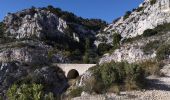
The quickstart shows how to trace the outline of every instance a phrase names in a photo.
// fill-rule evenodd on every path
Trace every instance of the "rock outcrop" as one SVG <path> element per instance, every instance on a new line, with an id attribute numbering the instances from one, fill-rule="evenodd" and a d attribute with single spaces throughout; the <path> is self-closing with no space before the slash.
<path id="1" fill-rule="evenodd" d="M 151 47 L 153 45 L 157 45 L 157 47 L 161 47 L 161 45 L 165 44 L 169 44 L 170 42 L 169 43 L 170 37 L 170 32 L 167 32 L 163 34 L 158 36 L 158 35 L 145 38 L 143 37 L 142 39 L 142 37 L 138 39 L 128 43 L 129 42 L 120 45 L 120 48 L 117 49 L 113 52 L 109 54 L 110 53 L 108 53 L 104 55 L 103 56 L 100 60 L 99 62 L 100 64 L 113 61 L 119 62 L 124 61 L 126 61 L 130 63 L 138 62 L 142 62 L 148 60 L 153 60 L 155 59 L 157 55 L 156 52 L 157 52 L 155 48 L 153 47 L 155 46 Z M 148 52 L 144 51 L 144 48 L 150 48 L 152 52 L 146 51 Z M 168 60 L 167 63 L 168 63 L 170 59 L 168 58 L 166 59 Z M 151 46 L 147 47 L 148 43 Z M 160 42 L 155 42 L 155 41 L 159 41 Z M 168 54 L 167 56 L 169 56 Z"/>
<path id="2" fill-rule="evenodd" d="M 102 31 L 101 33 L 96 36 L 98 38 L 95 42 L 97 45 L 101 43 L 105 43 L 107 44 L 114 45 L 112 35 L 116 33 L 120 33 L 122 37 L 122 41 L 120 41 L 120 47 L 110 54 L 106 54 L 101 58 L 99 63 L 101 64 L 106 62 L 115 61 L 117 62 L 126 61 L 130 63 L 139 62 L 147 60 L 151 60 L 155 59 L 156 55 L 156 50 L 151 50 L 155 52 L 149 53 L 145 53 L 143 49 L 148 44 L 154 41 L 158 41 L 163 43 L 157 45 L 161 45 L 160 46 L 165 43 L 169 43 L 166 41 L 169 40 L 169 31 L 164 31 L 164 29 L 161 30 L 163 31 L 158 33 L 161 35 L 157 35 L 149 37 L 142 37 L 143 32 L 148 29 L 154 29 L 158 27 L 156 26 L 163 25 L 166 27 L 169 25 L 166 26 L 167 23 L 170 23 L 170 1 L 168 0 L 155 0 L 157 1 L 151 3 L 151 0 L 146 0 L 136 9 L 135 9 L 130 13 L 128 13 L 120 18 L 116 20 Z M 132 40 L 132 42 L 126 43 L 124 43 L 124 40 L 128 40 L 126 39 Z M 137 37 L 141 36 L 140 38 Z M 135 39 L 137 36 L 136 41 Z M 134 42 L 133 39 L 135 40 Z"/>
<path id="3" fill-rule="evenodd" d="M 13 42 L 2 44 L 4 45 L 0 46 L 0 62 L 6 62 L 17 61 L 21 63 L 24 63 L 30 65 L 43 65 L 48 64 L 53 62 L 58 63 L 56 62 L 61 63 L 68 62 L 70 61 L 61 54 L 63 53 L 58 52 L 51 54 L 48 53 L 52 50 L 54 49 L 51 46 L 47 45 L 44 43 L 40 41 L 28 40 L 24 40 L 22 41 Z"/>
<path id="4" fill-rule="evenodd" d="M 166 23 L 170 23 L 170 1 L 168 0 L 156 0 L 156 2 L 152 4 L 151 1 L 152 0 L 146 0 L 141 4 L 140 4 L 138 8 L 135 9 L 131 12 L 126 13 L 125 16 L 123 16 L 119 18 L 114 21 L 113 22 L 113 23 L 109 25 L 102 31 L 97 35 L 96 36 L 97 40 L 95 42 L 96 46 L 97 45 L 101 43 L 106 43 L 112 45 L 112 41 L 113 41 L 112 35 L 115 33 L 119 33 L 123 37 L 122 40 L 124 39 L 131 38 L 135 37 L 139 35 L 142 35 L 144 31 L 148 29 L 152 29 L 159 25 L 165 24 Z"/>
<path id="5" fill-rule="evenodd" d="M 15 13 L 13 14 L 9 14 L 5 17 L 4 22 L 6 26 L 6 33 L 10 33 L 7 35 L 18 39 L 28 38 L 31 38 L 36 37 L 42 39 L 50 38 L 54 38 L 56 37 L 64 34 L 64 31 L 67 27 L 66 21 L 65 21 L 49 11 L 45 10 L 32 8 L 33 9 L 27 9 L 20 12 Z"/>
<path id="6" fill-rule="evenodd" d="M 54 94 L 58 94 L 64 91 L 68 86 L 66 77 L 65 77 L 63 72 L 58 68 L 57 70 L 57 67 L 52 67 L 46 66 L 38 68 L 35 68 L 31 66 L 26 66 L 19 64 L 21 63 L 15 62 L 11 62 L 7 63 L 1 63 L 0 66 L 0 96 L 6 95 L 5 94 L 6 92 L 9 87 L 13 84 L 19 82 L 23 82 L 25 79 L 25 82 L 32 81 L 30 82 L 35 82 L 39 83 L 44 84 L 49 88 L 45 90 L 48 90 L 49 92 L 53 92 Z"/>
<path id="7" fill-rule="evenodd" d="M 108 27 L 104 29 L 104 31 L 109 32 L 113 31 L 114 30 L 122 35 L 122 37 L 126 38 L 130 38 L 135 37 L 138 35 L 144 34 L 142 33 L 147 29 L 152 29 L 159 25 L 170 22 L 170 1 L 168 0 L 155 0 L 157 1 L 153 4 L 151 4 L 151 0 L 145 0 L 138 8 L 131 12 L 131 14 L 122 17 L 113 23 L 108 26 Z"/>

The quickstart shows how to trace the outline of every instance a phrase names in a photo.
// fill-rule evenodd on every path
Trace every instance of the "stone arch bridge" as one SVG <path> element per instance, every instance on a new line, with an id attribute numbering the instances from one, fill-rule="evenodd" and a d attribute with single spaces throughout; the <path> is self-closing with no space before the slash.
<path id="1" fill-rule="evenodd" d="M 64 71 L 65 75 L 68 79 L 72 79 L 77 77 L 78 76 L 82 75 L 84 73 L 90 68 L 94 66 L 96 66 L 96 64 L 53 64 L 55 65 L 62 69 Z"/>

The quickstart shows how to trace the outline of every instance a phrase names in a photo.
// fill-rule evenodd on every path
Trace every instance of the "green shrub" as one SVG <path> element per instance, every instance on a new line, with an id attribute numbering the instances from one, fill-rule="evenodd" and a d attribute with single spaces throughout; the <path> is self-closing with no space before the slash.
<path id="1" fill-rule="evenodd" d="M 169 58 L 170 52 L 170 44 L 165 44 L 161 46 L 157 49 L 156 56 L 157 54 L 156 58 L 159 60 L 164 60 Z"/>
<path id="2" fill-rule="evenodd" d="M 0 38 L 3 38 L 4 36 L 4 29 L 5 25 L 1 22 L 0 23 Z"/>
<path id="3" fill-rule="evenodd" d="M 111 45 L 104 43 L 100 43 L 98 46 L 98 54 L 101 55 L 102 55 L 111 49 L 113 47 Z"/>
<path id="4" fill-rule="evenodd" d="M 156 30 L 158 32 L 166 32 L 170 31 L 170 23 L 165 23 L 161 25 L 159 25 L 153 30 Z"/>
<path id="5" fill-rule="evenodd" d="M 142 11 L 144 8 L 143 7 L 139 7 L 135 10 L 138 12 Z"/>
<path id="6" fill-rule="evenodd" d="M 137 40 L 141 39 L 142 37 L 143 36 L 139 35 L 138 36 L 130 38 L 127 38 L 122 41 L 124 43 L 130 43 Z"/>
<path id="7" fill-rule="evenodd" d="M 162 64 L 155 61 L 149 61 L 151 60 L 147 61 L 139 63 L 139 64 L 145 72 L 145 76 L 154 75 L 155 75 L 159 76 L 160 74 L 160 70 L 162 66 Z"/>
<path id="8" fill-rule="evenodd" d="M 81 94 L 83 90 L 83 88 L 82 87 L 78 87 L 76 88 L 72 90 L 71 90 L 69 94 L 70 98 L 72 98 L 76 97 L 81 96 Z"/>
<path id="9" fill-rule="evenodd" d="M 155 4 L 157 0 L 150 0 L 150 4 L 153 5 Z"/>
<path id="10" fill-rule="evenodd" d="M 45 94 L 44 98 L 46 99 L 44 100 L 55 100 L 53 93 L 50 92 L 49 94 Z"/>
<path id="11" fill-rule="evenodd" d="M 144 78 L 144 70 L 139 65 L 135 64 L 128 64 L 130 65 L 126 65 L 125 69 L 126 73 L 126 76 L 125 85 L 128 91 L 129 90 L 134 89 L 138 89 L 143 88 L 145 83 Z"/>
<path id="12" fill-rule="evenodd" d="M 158 50 L 156 49 L 160 46 L 161 42 L 157 40 L 150 42 L 146 44 L 143 48 L 144 53 L 147 53 L 145 54 L 149 53 L 153 53 L 153 51 Z"/>
<path id="13" fill-rule="evenodd" d="M 110 64 L 105 64 L 101 66 L 101 71 L 100 69 L 101 73 L 101 77 L 104 83 L 104 85 L 110 87 L 112 83 L 121 83 L 123 80 L 125 74 L 124 71 L 124 64 L 120 63 L 119 64 L 113 63 L 108 63 Z"/>
<path id="14" fill-rule="evenodd" d="M 123 19 L 125 20 L 126 19 L 130 16 L 131 12 L 132 11 L 127 11 L 125 14 Z"/>
<path id="15" fill-rule="evenodd" d="M 116 62 L 112 62 L 110 63 L 106 63 L 102 65 L 90 69 L 95 77 L 96 81 L 97 84 L 94 86 L 98 88 L 98 85 L 101 86 L 100 91 L 102 91 L 102 93 L 110 90 L 113 86 L 118 85 L 118 87 L 126 87 L 126 89 L 124 88 L 118 88 L 114 91 L 120 91 L 121 89 L 123 90 L 138 89 L 143 88 L 145 82 L 144 71 L 139 65 L 135 64 L 129 64 L 125 62 L 115 63 Z M 94 90 L 95 92 L 97 91 L 95 90 Z M 95 89 L 94 87 L 93 89 Z"/>
<path id="16" fill-rule="evenodd" d="M 120 34 L 116 33 L 113 35 L 113 48 L 115 49 L 119 47 L 121 39 L 122 38 Z"/>
<path id="17" fill-rule="evenodd" d="M 158 33 L 158 32 L 153 29 L 148 29 L 144 31 L 143 36 L 146 37 L 152 36 Z"/>
<path id="18" fill-rule="evenodd" d="M 84 19 L 80 17 L 78 17 L 72 13 L 65 11 L 63 11 L 59 8 L 54 8 L 54 7 L 49 5 L 47 8 L 47 10 L 48 10 L 53 13 L 57 15 L 59 17 L 67 21 L 67 22 L 74 23 L 84 26 L 89 29 L 92 30 L 97 31 L 107 26 L 107 23 L 104 21 L 100 19 Z"/>
<path id="19" fill-rule="evenodd" d="M 14 84 L 13 86 L 12 84 L 12 87 L 8 89 L 7 94 L 7 96 L 8 100 L 43 100 L 41 99 L 50 100 L 54 100 L 53 94 L 51 93 L 45 95 L 43 90 L 43 86 L 40 84 L 23 84 L 19 86 L 19 85 Z"/>
<path id="20" fill-rule="evenodd" d="M 83 59 L 84 64 L 85 63 L 89 63 L 90 62 L 89 59 L 89 55 L 90 57 L 89 53 L 90 45 L 90 41 L 87 37 L 85 41 L 85 53 Z"/>

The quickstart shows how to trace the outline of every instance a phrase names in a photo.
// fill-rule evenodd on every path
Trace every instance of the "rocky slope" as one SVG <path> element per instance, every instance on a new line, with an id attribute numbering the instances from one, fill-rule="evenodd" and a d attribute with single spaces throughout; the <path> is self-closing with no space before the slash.
<path id="1" fill-rule="evenodd" d="M 88 49 L 93 49 L 97 48 L 93 45 L 93 41 L 95 40 L 95 36 L 100 29 L 106 25 L 107 24 L 103 21 L 96 19 L 85 19 L 78 17 L 75 15 L 71 13 L 67 12 L 65 12 L 57 8 L 52 8 L 54 7 L 50 6 L 46 8 L 35 8 L 27 9 L 14 13 L 10 13 L 5 17 L 3 22 L 4 32 L 1 37 L 2 37 L 3 42 L 5 42 L 4 47 L 6 50 L 1 49 L 1 61 L 11 61 L 10 56 L 8 59 L 7 55 L 11 54 L 13 60 L 21 60 L 25 61 L 25 60 L 34 59 L 37 51 L 43 53 L 40 53 L 39 57 L 45 60 L 39 62 L 49 61 L 45 58 L 43 57 L 51 56 L 52 56 L 52 61 L 55 62 L 71 62 L 75 61 L 79 59 L 79 62 L 82 62 L 82 56 L 84 55 L 86 42 L 87 38 L 89 41 L 89 45 Z M 27 48 L 18 48 L 18 49 L 13 46 L 18 45 L 24 45 L 26 46 L 27 44 L 36 47 L 31 50 L 27 50 Z M 13 47 L 8 49 L 8 45 L 9 44 Z M 6 45 L 7 40 L 12 42 L 7 44 Z M 41 45 L 40 48 L 36 46 L 40 45 Z M 16 43 L 13 42 L 16 41 L 20 41 Z M 33 56 L 33 51 L 35 53 Z M 43 56 L 42 58 L 41 56 L 42 54 Z M 22 40 L 27 40 L 25 41 Z"/>
<path id="2" fill-rule="evenodd" d="M 43 38 L 49 37 L 50 38 L 54 37 L 54 38 L 63 34 L 64 34 L 64 31 L 67 27 L 66 23 L 63 19 L 59 18 L 49 11 L 41 10 L 42 9 L 37 9 L 31 8 L 33 9 L 29 9 L 19 12 L 18 12 L 14 14 L 8 14 L 6 18 L 5 16 L 4 23 L 6 26 L 6 32 L 10 34 L 7 35 L 10 36 L 14 37 L 18 39 L 26 38 L 30 38 L 34 37 Z"/>
<path id="3" fill-rule="evenodd" d="M 93 49 L 97 49 L 93 44 L 94 39 L 95 41 L 95 36 L 100 29 L 107 25 L 104 21 L 96 19 L 84 19 L 77 16 L 71 13 L 63 11 L 57 8 L 52 8 L 54 7 L 50 6 L 46 8 L 37 8 L 31 7 L 33 8 L 23 10 L 15 13 L 9 13 L 0 24 L 0 97 L 3 97 L 3 99 L 6 99 L 6 93 L 8 89 L 14 84 L 30 84 L 35 83 L 44 85 L 44 92 L 47 93 L 52 92 L 56 96 L 59 94 L 63 93 L 68 86 L 67 80 L 65 76 L 63 71 L 56 66 L 52 66 L 52 63 L 83 63 L 82 59 L 86 51 Z M 89 44 L 86 44 L 87 38 Z M 89 45 L 88 48 L 84 45 Z"/>
<path id="4" fill-rule="evenodd" d="M 124 16 L 119 19 L 114 21 L 112 25 L 111 23 L 106 29 L 105 27 L 104 31 L 110 32 L 114 30 L 122 35 L 122 37 L 127 38 L 131 38 L 136 36 L 139 35 L 143 34 L 143 32 L 147 29 L 152 29 L 159 25 L 170 22 L 170 13 L 169 0 L 156 0 L 157 1 L 153 3 L 151 2 L 155 0 L 145 0 L 142 4 L 140 4 L 138 8 L 133 10 L 131 13 L 128 13 Z"/>
<path id="5" fill-rule="evenodd" d="M 169 23 L 170 21 L 170 12 L 169 14 L 170 9 L 169 4 L 169 0 L 156 0 L 156 3 L 151 0 L 146 0 L 136 9 L 135 9 L 131 12 L 126 13 L 126 15 L 116 20 L 102 31 L 101 33 L 97 35 L 98 40 L 95 41 L 96 44 L 104 43 L 108 44 L 113 45 L 113 34 L 117 33 L 121 34 L 122 38 L 120 42 L 120 47 L 110 54 L 106 54 L 101 58 L 100 63 L 103 63 L 112 61 L 112 60 L 120 62 L 121 61 L 127 61 L 130 63 L 155 59 L 157 51 L 156 49 L 151 50 L 154 52 L 145 53 L 145 52 L 144 48 L 150 44 L 150 45 L 154 45 L 153 41 L 158 41 L 163 43 L 158 45 L 160 48 L 162 44 L 169 44 L 169 27 L 167 23 Z M 145 36 L 142 34 L 146 31 L 148 31 L 148 29 L 152 29 L 153 33 L 157 34 L 158 33 L 160 35 Z M 103 42 L 102 38 L 103 39 L 105 40 Z M 169 52 L 168 55 L 166 56 L 169 56 Z M 151 33 L 146 33 L 149 34 Z M 127 42 L 130 41 L 132 42 Z M 170 59 L 170 58 L 166 58 L 169 59 Z"/>
<path id="6" fill-rule="evenodd" d="M 159 25 L 170 22 L 170 13 L 169 0 L 146 0 L 141 4 L 140 4 L 138 8 L 134 9 L 132 10 L 134 11 L 129 11 L 123 16 L 113 21 L 113 23 L 109 25 L 99 34 L 96 36 L 100 39 L 95 42 L 102 42 L 100 38 L 105 38 L 105 41 L 107 41 L 107 43 L 112 43 L 112 39 L 110 36 L 116 32 L 120 34 L 124 38 L 130 38 L 135 37 L 139 35 L 143 34 L 143 32 L 147 29 L 152 29 Z M 104 37 L 102 33 L 104 33 L 106 34 Z M 156 2 L 153 2 L 154 1 Z"/>

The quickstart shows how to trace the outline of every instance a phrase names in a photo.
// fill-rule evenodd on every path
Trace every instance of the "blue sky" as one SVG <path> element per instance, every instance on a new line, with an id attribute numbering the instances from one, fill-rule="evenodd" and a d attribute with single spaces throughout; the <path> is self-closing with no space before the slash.
<path id="1" fill-rule="evenodd" d="M 138 7 L 138 5 L 144 0 L 1 0 L 0 3 L 0 21 L 2 21 L 5 15 L 9 12 L 14 12 L 19 11 L 26 8 L 30 8 L 31 6 L 40 7 L 45 7 L 49 5 L 53 5 L 54 7 L 58 7 L 62 9 L 63 10 L 72 12 L 79 16 L 83 17 L 84 18 L 99 18 L 104 20 L 110 23 L 116 18 L 123 15 L 126 11 L 131 10 L 134 8 Z"/>

